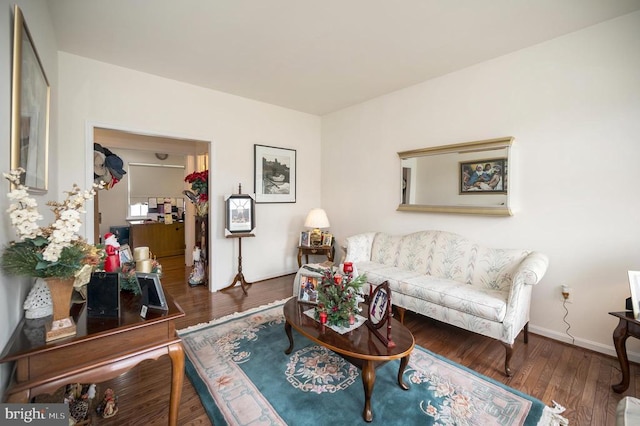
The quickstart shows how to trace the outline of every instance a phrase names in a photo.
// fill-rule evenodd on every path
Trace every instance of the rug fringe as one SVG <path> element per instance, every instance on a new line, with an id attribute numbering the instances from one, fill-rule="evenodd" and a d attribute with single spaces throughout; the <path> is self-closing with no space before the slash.
<path id="1" fill-rule="evenodd" d="M 228 321 L 228 320 L 248 315 L 266 309 L 280 305 L 283 305 L 294 296 L 287 298 L 279 300 L 244 311 L 237 312 L 218 318 L 212 320 L 208 322 L 201 323 L 178 330 L 177 333 L 179 335 L 186 333 L 192 332 L 200 329 L 206 327 Z"/>
<path id="2" fill-rule="evenodd" d="M 563 417 L 552 408 L 548 407 L 545 407 L 539 422 L 538 421 L 538 426 L 568 426 L 569 422 L 567 418 Z"/>

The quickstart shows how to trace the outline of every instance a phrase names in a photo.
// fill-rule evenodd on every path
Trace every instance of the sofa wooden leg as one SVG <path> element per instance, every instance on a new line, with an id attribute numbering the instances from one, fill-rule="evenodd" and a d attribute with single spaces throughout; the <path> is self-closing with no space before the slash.
<path id="1" fill-rule="evenodd" d="M 528 321 L 523 328 L 524 332 L 524 343 L 527 344 L 528 344 Z"/>
<path id="2" fill-rule="evenodd" d="M 505 363 L 505 371 L 506 375 L 510 377 L 512 376 L 512 372 L 510 368 L 510 361 L 513 354 L 513 345 L 502 342 L 506 350 Z"/>
<path id="3" fill-rule="evenodd" d="M 396 306 L 396 308 L 398 312 L 398 319 L 400 322 L 400 323 L 404 324 L 404 317 L 406 310 L 406 309 L 402 307 Z"/>

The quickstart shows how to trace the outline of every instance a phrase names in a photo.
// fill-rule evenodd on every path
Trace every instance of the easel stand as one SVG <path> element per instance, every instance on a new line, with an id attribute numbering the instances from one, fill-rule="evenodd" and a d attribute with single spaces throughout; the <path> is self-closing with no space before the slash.
<path id="1" fill-rule="evenodd" d="M 247 233 L 245 234 L 237 234 L 227 235 L 226 238 L 238 238 L 239 245 L 238 266 L 238 271 L 232 283 L 228 286 L 220 290 L 223 291 L 233 288 L 239 281 L 244 294 L 247 295 L 247 287 L 251 285 L 252 283 L 247 282 L 244 277 L 242 270 L 242 238 L 250 237 L 254 237 L 254 234 Z"/>

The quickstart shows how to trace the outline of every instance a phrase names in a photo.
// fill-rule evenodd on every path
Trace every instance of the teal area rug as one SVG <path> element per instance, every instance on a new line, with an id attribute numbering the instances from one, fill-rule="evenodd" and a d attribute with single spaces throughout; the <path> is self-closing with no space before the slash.
<path id="1" fill-rule="evenodd" d="M 187 354 L 186 371 L 214 425 L 352 425 L 367 424 L 363 419 L 364 392 L 359 370 L 336 354 L 308 340 L 294 331 L 294 351 L 289 355 L 283 354 L 289 343 L 284 331 L 283 300 L 272 304 L 179 331 Z M 405 381 L 411 387 L 405 392 L 397 384 L 398 361 L 389 362 L 376 370 L 376 380 L 372 396 L 373 424 L 438 425 L 567 425 L 566 419 L 556 414 L 542 402 L 435 354 L 416 345 L 404 374 Z"/>

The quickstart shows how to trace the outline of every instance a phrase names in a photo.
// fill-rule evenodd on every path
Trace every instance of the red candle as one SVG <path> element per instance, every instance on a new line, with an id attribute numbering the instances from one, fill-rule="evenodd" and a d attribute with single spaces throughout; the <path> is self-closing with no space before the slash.
<path id="1" fill-rule="evenodd" d="M 343 265 L 343 271 L 347 274 L 352 273 L 353 271 L 353 266 L 352 262 L 345 262 Z"/>
<path id="2" fill-rule="evenodd" d="M 321 324 L 325 324 L 327 321 L 327 313 L 325 312 L 320 312 L 319 315 L 320 322 Z"/>

